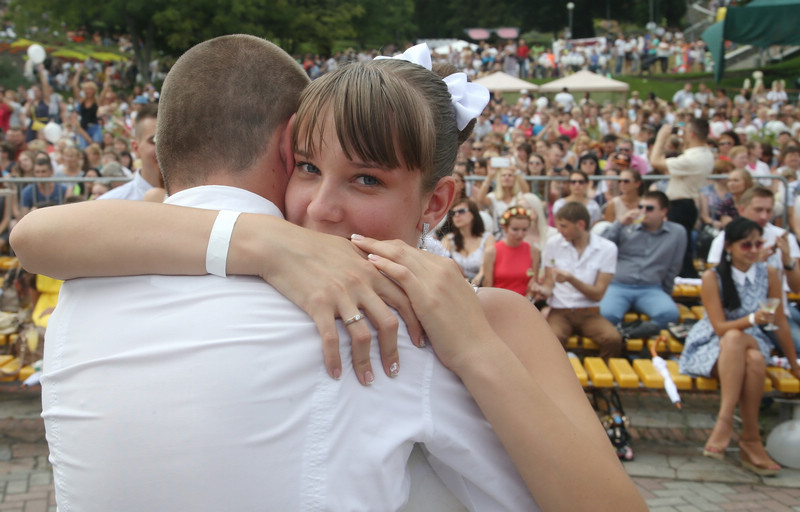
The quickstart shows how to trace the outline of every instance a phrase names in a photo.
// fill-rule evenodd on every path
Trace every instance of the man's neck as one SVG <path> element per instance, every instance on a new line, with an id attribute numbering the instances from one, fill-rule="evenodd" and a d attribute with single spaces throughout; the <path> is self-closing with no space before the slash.
<path id="1" fill-rule="evenodd" d="M 572 241 L 573 246 L 575 247 L 579 254 L 581 254 L 585 248 L 589 245 L 590 239 L 590 232 L 584 231 Z"/>
<path id="2" fill-rule="evenodd" d="M 653 226 L 644 225 L 645 229 L 650 232 L 655 232 L 661 229 L 662 225 L 663 226 L 664 221 L 662 218 L 662 220 L 658 222 L 659 223 Z"/>

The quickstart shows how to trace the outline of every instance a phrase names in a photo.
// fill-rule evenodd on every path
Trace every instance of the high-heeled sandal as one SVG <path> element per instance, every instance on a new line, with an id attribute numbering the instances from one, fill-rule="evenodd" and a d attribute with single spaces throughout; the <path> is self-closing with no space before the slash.
<path id="1" fill-rule="evenodd" d="M 748 440 L 740 439 L 739 444 L 742 467 L 760 476 L 775 476 L 779 471 L 781 467 L 780 465 L 770 459 L 768 463 L 757 463 L 753 461 L 751 455 L 744 447 L 749 444 L 756 443 L 761 444 L 760 439 L 756 440 Z"/>
<path id="2" fill-rule="evenodd" d="M 725 454 L 726 449 L 724 448 L 715 447 L 711 445 L 706 445 L 703 449 L 702 454 L 703 456 L 712 458 L 720 461 L 724 460 Z"/>
<path id="3" fill-rule="evenodd" d="M 727 445 L 723 447 L 719 446 L 715 446 L 707 443 L 703 449 L 702 456 L 709 457 L 720 461 L 724 460 L 727 447 Z M 717 422 L 727 423 L 731 425 L 731 436 L 733 433 L 733 422 L 732 418 L 726 418 L 718 417 Z"/>

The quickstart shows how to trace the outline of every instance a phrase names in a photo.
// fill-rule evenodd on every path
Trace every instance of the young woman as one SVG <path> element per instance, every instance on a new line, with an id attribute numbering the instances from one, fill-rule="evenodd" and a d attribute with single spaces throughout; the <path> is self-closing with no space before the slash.
<path id="1" fill-rule="evenodd" d="M 701 298 L 706 310 L 706 316 L 691 329 L 680 358 L 680 372 L 694 376 L 713 376 L 719 378 L 721 389 L 720 404 L 717 421 L 703 451 L 705 456 L 722 460 L 733 434 L 733 415 L 738 404 L 742 423 L 739 445 L 743 467 L 761 475 L 773 475 L 781 468 L 769 457 L 760 440 L 758 418 L 765 376 L 765 360 L 770 355 L 772 344 L 760 327 L 772 323 L 778 326 L 776 333 L 781 347 L 790 362 L 792 374 L 800 378 L 800 367 L 796 361 L 796 353 L 782 307 L 778 307 L 773 314 L 761 306 L 766 298 L 773 298 L 779 301 L 782 294 L 780 279 L 776 270 L 757 260 L 763 243 L 761 226 L 740 216 L 725 227 L 725 253 L 719 265 L 705 272 L 702 281 Z"/>
<path id="2" fill-rule="evenodd" d="M 588 197 L 587 192 L 589 182 L 587 174 L 579 170 L 570 172 L 569 177 L 570 194 L 565 197 L 558 199 L 553 205 L 552 213 L 553 217 L 561 207 L 568 202 L 579 202 L 585 206 L 589 212 L 592 220 L 592 224 L 602 219 L 602 213 L 600 207 L 594 199 Z"/>
<path id="3" fill-rule="evenodd" d="M 485 227 L 476 203 L 468 199 L 456 197 L 450 210 L 451 221 L 455 229 L 442 240 L 442 244 L 452 258 L 459 266 L 467 279 L 474 285 L 481 285 L 483 278 L 482 265 L 486 248 L 493 246 L 495 242 L 494 237 Z"/>
<path id="4" fill-rule="evenodd" d="M 704 224 L 712 225 L 715 229 L 720 229 L 725 226 L 721 223 L 720 212 L 720 208 L 724 201 L 731 197 L 726 180 L 717 179 L 710 180 L 708 184 L 701 188 L 699 215 L 700 220 Z M 735 166 L 727 159 L 718 159 L 715 162 L 712 174 L 718 176 L 729 175 Z"/>
<path id="5" fill-rule="evenodd" d="M 620 194 L 609 201 L 604 211 L 604 220 L 611 222 L 622 219 L 626 215 L 628 211 L 633 210 L 638 208 L 640 197 L 643 192 L 644 186 L 641 176 L 636 170 L 626 169 L 620 172 L 619 188 Z"/>
<path id="6" fill-rule="evenodd" d="M 734 169 L 728 174 L 727 187 L 729 191 L 729 195 L 718 204 L 717 213 L 722 227 L 726 226 L 731 220 L 739 216 L 738 205 L 740 199 L 743 193 L 748 189 L 754 186 L 754 181 L 748 171 L 744 169 Z"/>
<path id="7" fill-rule="evenodd" d="M 548 332 L 545 321 L 526 300 L 501 290 L 483 290 L 475 295 L 452 262 L 413 249 L 427 224 L 435 224 L 450 207 L 454 188 L 451 176 L 459 140 L 465 140 L 469 130 L 460 133 L 450 95 L 442 79 L 421 67 L 392 59 L 355 64 L 318 78 L 303 92 L 293 131 L 295 169 L 286 192 L 286 216 L 291 222 L 343 238 L 355 233 L 399 241 L 382 243 L 356 236 L 355 243 L 373 256 L 369 259 L 405 288 L 435 350 L 473 393 L 542 509 L 645 510 L 643 501 L 620 465 L 558 342 Z M 40 210 L 14 236 L 15 248 L 27 267 L 58 277 L 148 273 L 205 273 L 206 244 L 217 212 L 130 201 L 100 201 Z M 274 286 L 310 309 L 312 318 L 350 312 L 339 306 L 339 300 L 352 306 L 355 299 L 336 297 L 333 308 L 305 302 L 321 288 L 313 269 L 332 266 L 329 256 L 320 263 L 319 248 L 304 247 L 297 233 L 304 231 L 274 217 L 242 214 L 236 223 L 227 260 L 227 272 L 268 276 Z M 56 225 L 76 227 L 80 218 L 93 226 L 108 222 L 110 239 L 75 243 L 72 235 L 85 233 L 86 225 L 48 240 Z M 35 254 L 68 242 L 75 254 Z M 564 493 L 560 484 L 567 478 L 581 484 L 581 492 Z M 257 261 L 250 255 L 274 254 L 279 247 L 283 256 Z M 422 284 L 400 267 L 409 268 L 425 279 Z M 129 218 L 136 218 L 136 236 L 131 237 Z M 530 332 L 543 333 L 535 345 L 530 342 Z M 393 112 L 391 116 L 373 116 L 373 112 Z M 98 245 L 104 254 L 91 256 Z M 501 389 L 505 400 L 495 400 Z"/>
<path id="8" fill-rule="evenodd" d="M 514 170 L 510 168 L 495 168 L 493 174 L 483 182 L 478 190 L 477 198 L 476 202 L 489 208 L 493 218 L 498 226 L 500 218 L 509 207 L 517 205 L 524 193 L 528 191 L 526 182 L 521 174 L 516 174 Z M 489 186 L 493 181 L 495 184 L 495 190 L 489 193 Z M 496 232 L 495 235 L 501 235 Z"/>
<path id="9" fill-rule="evenodd" d="M 76 100 L 80 100 L 77 111 L 80 117 L 79 123 L 76 127 L 79 136 L 78 141 L 80 149 L 84 149 L 89 145 L 93 143 L 98 143 L 102 141 L 102 130 L 99 124 L 97 96 L 98 89 L 96 84 L 88 79 L 79 86 L 80 79 L 83 71 L 83 65 L 79 63 L 72 83 L 73 94 Z"/>
<path id="10" fill-rule="evenodd" d="M 515 206 L 508 209 L 499 219 L 505 237 L 486 250 L 483 263 L 484 284 L 513 291 L 529 298 L 532 297 L 533 285 L 537 284 L 540 251 L 524 241 L 526 234 L 532 223 L 532 216 L 525 208 Z"/>

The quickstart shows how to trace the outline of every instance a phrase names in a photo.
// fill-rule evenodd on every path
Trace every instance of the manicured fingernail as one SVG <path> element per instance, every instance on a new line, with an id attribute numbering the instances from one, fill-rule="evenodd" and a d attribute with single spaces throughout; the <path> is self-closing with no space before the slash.
<path id="1" fill-rule="evenodd" d="M 391 377 L 396 377 L 399 373 L 399 366 L 397 362 L 393 362 L 390 366 L 390 373 Z"/>
<path id="2" fill-rule="evenodd" d="M 368 254 L 367 258 L 372 261 L 378 261 L 379 257 L 377 255 L 373 254 Z"/>
<path id="3" fill-rule="evenodd" d="M 369 371 L 365 372 L 364 377 L 365 382 L 367 385 L 371 385 L 374 381 L 374 376 L 372 372 L 372 371 L 367 370 Z"/>
<path id="4" fill-rule="evenodd" d="M 418 347 L 420 348 L 424 348 L 426 345 L 426 339 L 424 335 L 420 337 Z"/>
<path id="5" fill-rule="evenodd" d="M 359 234 L 352 234 L 350 238 L 352 240 L 363 240 L 365 237 Z"/>
<path id="6" fill-rule="evenodd" d="M 337 369 L 339 368 L 335 369 L 334 369 L 331 374 L 331 377 L 336 380 L 340 380 L 341 376 L 341 369 Z"/>

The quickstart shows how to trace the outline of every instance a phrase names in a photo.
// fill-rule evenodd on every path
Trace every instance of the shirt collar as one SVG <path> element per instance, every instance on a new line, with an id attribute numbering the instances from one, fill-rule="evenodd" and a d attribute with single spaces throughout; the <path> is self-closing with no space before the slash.
<path id="1" fill-rule="evenodd" d="M 270 201 L 261 196 L 243 189 L 234 187 L 217 185 L 208 185 L 189 188 L 176 193 L 165 200 L 165 203 L 207 209 L 233 209 L 246 213 L 259 213 L 284 218 L 282 212 Z"/>
<path id="2" fill-rule="evenodd" d="M 735 267 L 731 266 L 732 273 L 732 277 L 735 282 L 741 286 L 745 286 L 745 280 L 749 279 L 750 283 L 756 283 L 756 266 L 754 263 L 745 273 Z"/>

